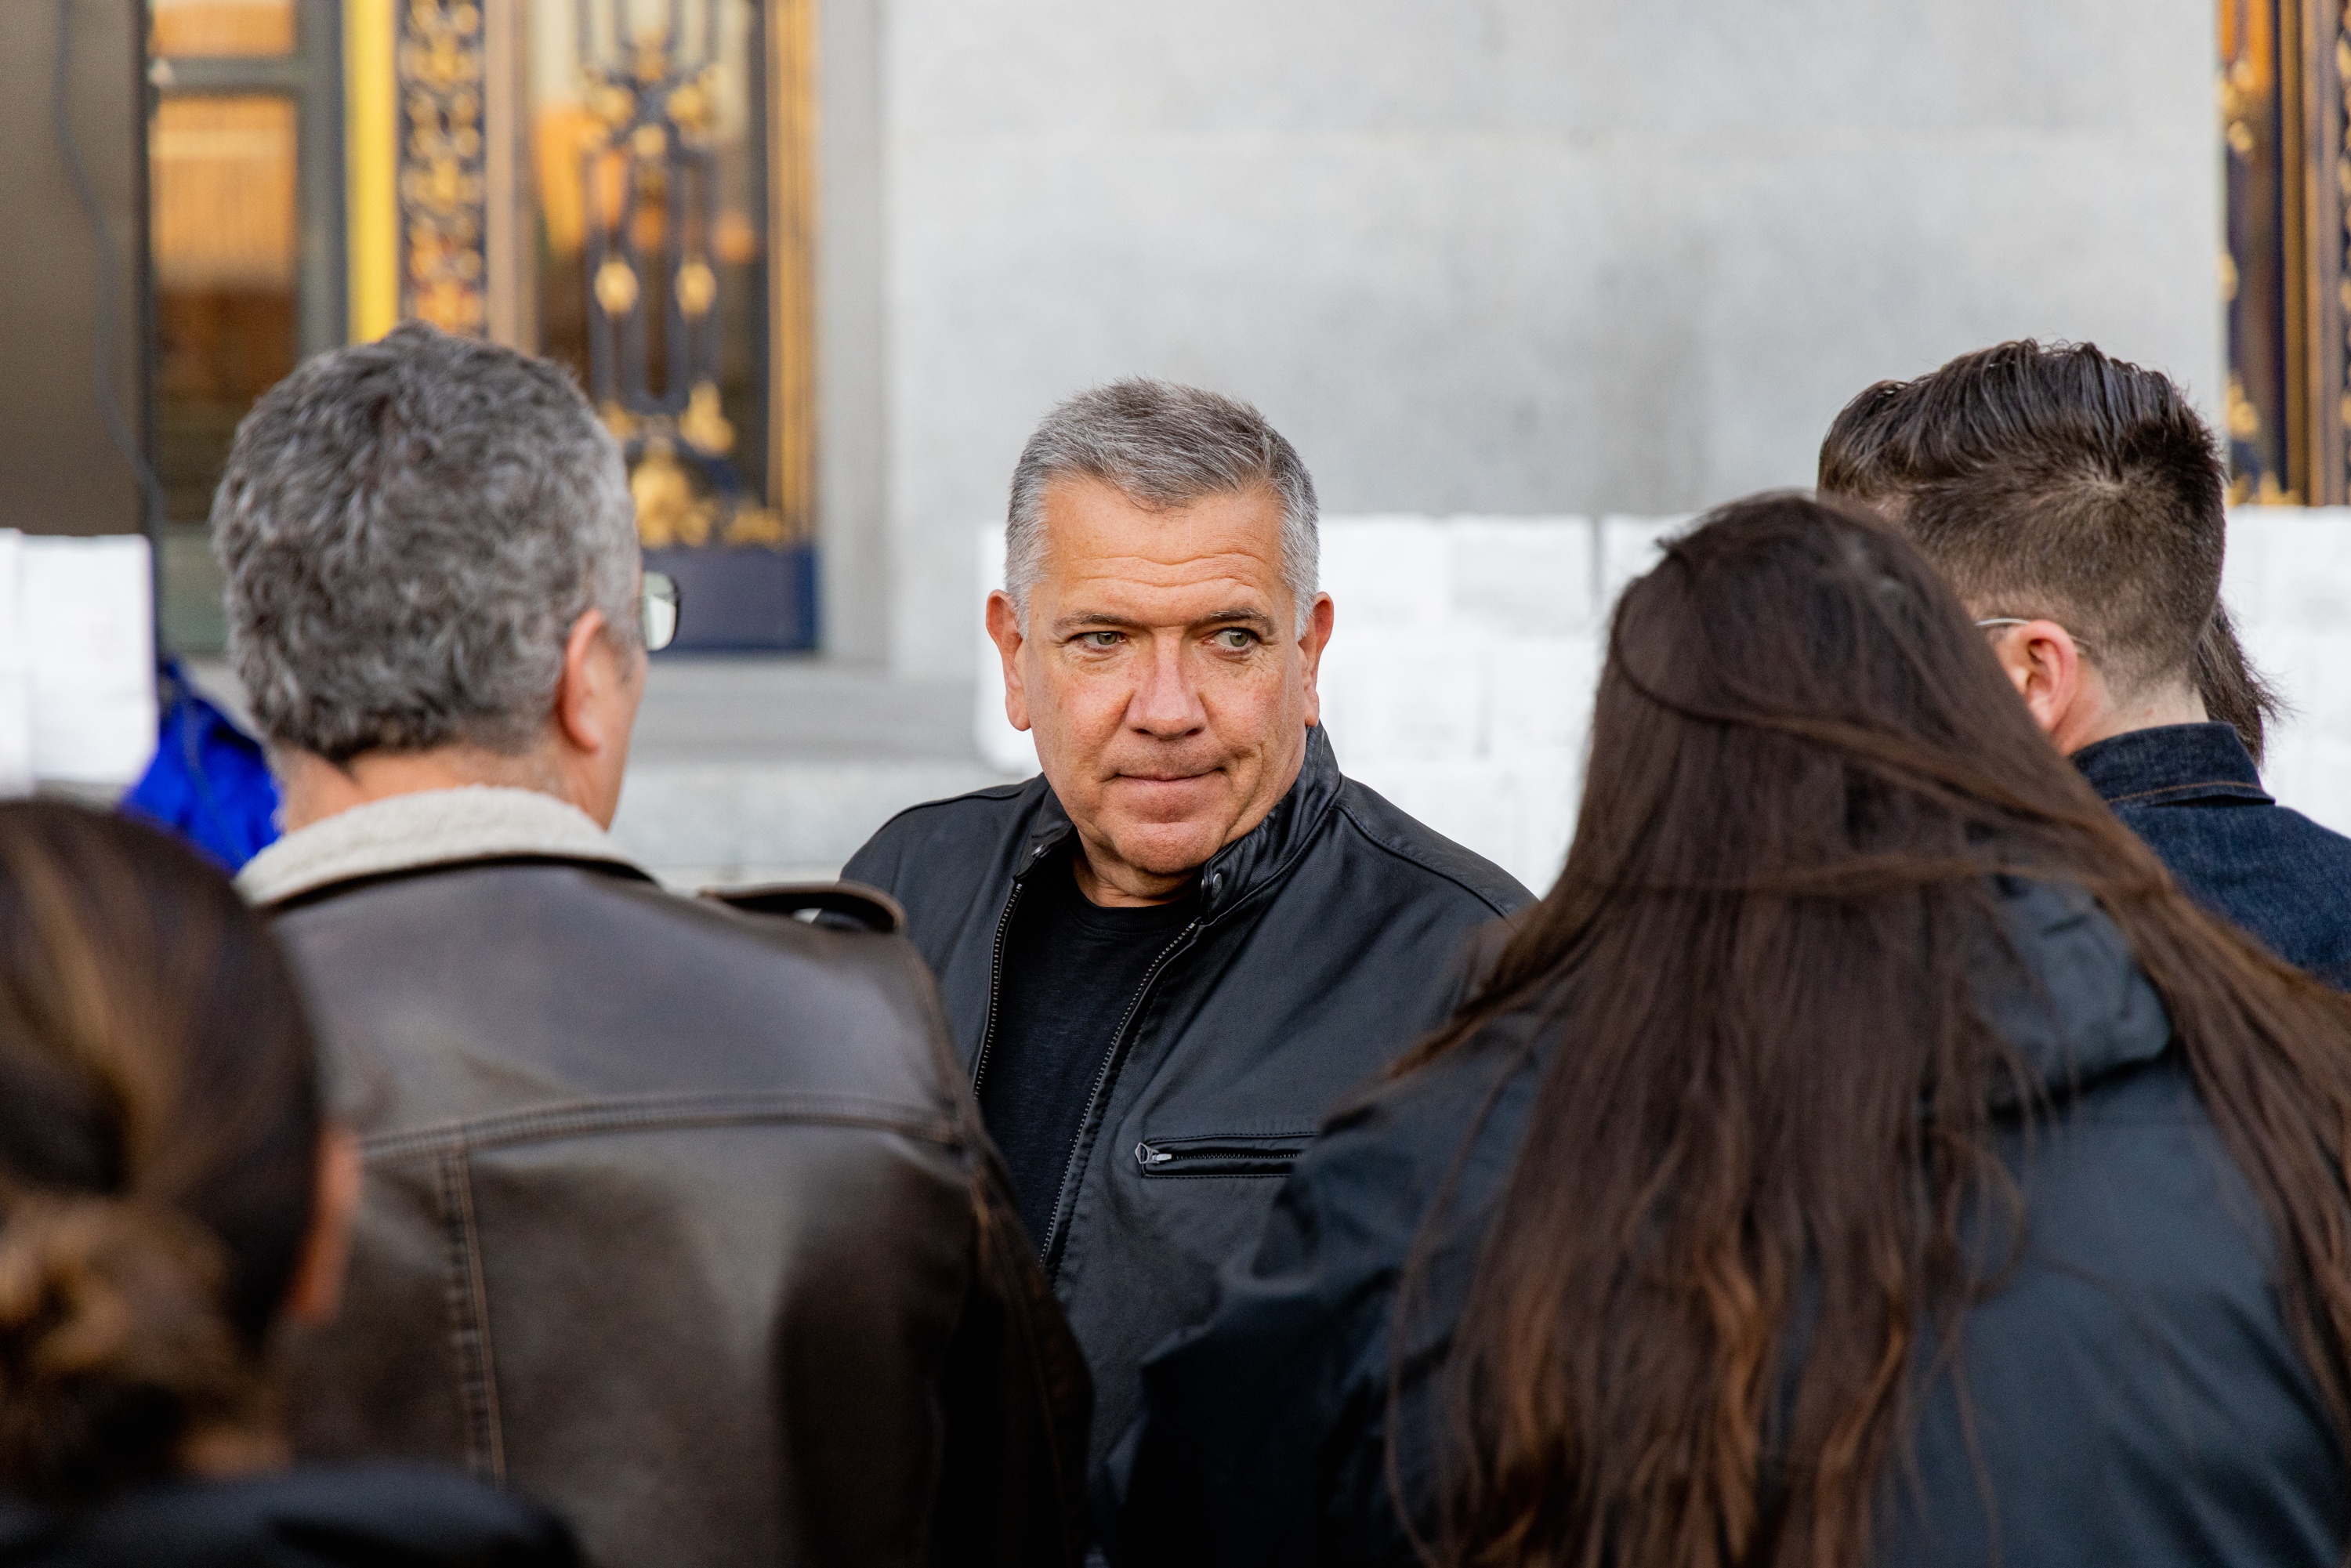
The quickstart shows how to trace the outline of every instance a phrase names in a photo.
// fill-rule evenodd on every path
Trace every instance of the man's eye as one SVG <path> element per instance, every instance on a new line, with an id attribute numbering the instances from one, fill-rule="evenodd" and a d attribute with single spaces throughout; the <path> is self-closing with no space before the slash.
<path id="1" fill-rule="evenodd" d="M 1246 652 L 1257 645 L 1259 640 L 1254 633 L 1244 628 L 1225 628 L 1211 635 L 1211 642 L 1216 647 L 1233 652 Z"/>
<path id="2" fill-rule="evenodd" d="M 1080 641 L 1082 646 L 1100 651 L 1106 651 L 1116 647 L 1123 635 L 1116 631 L 1097 631 L 1081 634 Z"/>

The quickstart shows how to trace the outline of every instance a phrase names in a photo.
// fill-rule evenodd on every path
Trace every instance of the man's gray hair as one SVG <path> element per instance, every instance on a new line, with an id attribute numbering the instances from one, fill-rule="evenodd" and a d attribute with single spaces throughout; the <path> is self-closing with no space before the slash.
<path id="1" fill-rule="evenodd" d="M 1296 632 L 1304 633 L 1319 588 L 1318 506 L 1312 480 L 1294 447 L 1250 404 L 1215 392 L 1157 380 L 1130 377 L 1082 393 L 1058 405 L 1042 422 L 1025 445 L 1013 476 L 1006 536 L 1006 588 L 1025 632 L 1029 594 L 1044 570 L 1047 547 L 1043 514 L 1045 495 L 1056 482 L 1087 478 L 1109 485 L 1138 506 L 1155 510 L 1179 508 L 1204 497 L 1262 488 L 1280 503 L 1282 572 L 1295 604 Z"/>
<path id="2" fill-rule="evenodd" d="M 601 609 L 617 646 L 632 653 L 643 638 L 634 600 L 640 550 L 622 454 L 565 369 L 510 350 L 407 323 L 378 341 L 319 355 L 265 395 L 241 425 L 211 513 L 214 549 L 225 570 L 230 652 L 256 717 L 271 741 L 340 761 L 370 750 L 412 752 L 461 740 L 510 754 L 528 749 L 547 724 L 570 626 L 590 607 Z"/>

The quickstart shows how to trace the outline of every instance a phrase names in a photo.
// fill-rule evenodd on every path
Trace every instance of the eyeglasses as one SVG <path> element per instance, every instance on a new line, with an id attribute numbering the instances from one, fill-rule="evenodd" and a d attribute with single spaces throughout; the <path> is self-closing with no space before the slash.
<path id="1" fill-rule="evenodd" d="M 644 571 L 640 601 L 641 625 L 646 652 L 659 652 L 670 645 L 675 637 L 681 616 L 682 594 L 675 580 L 664 572 Z"/>
<path id="2" fill-rule="evenodd" d="M 2021 626 L 2032 623 L 2029 620 L 2022 618 L 2000 617 L 1976 621 L 1973 624 L 1980 629 L 1991 629 Z M 2085 653 L 2090 652 L 2088 642 L 2074 635 L 2073 640 L 2076 648 Z"/>

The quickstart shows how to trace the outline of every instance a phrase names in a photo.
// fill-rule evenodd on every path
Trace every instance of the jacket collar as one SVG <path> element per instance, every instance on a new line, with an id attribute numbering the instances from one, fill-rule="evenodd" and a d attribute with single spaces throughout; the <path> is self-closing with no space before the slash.
<path id="1" fill-rule="evenodd" d="M 2074 753 L 2072 760 L 2108 806 L 2189 804 L 2207 800 L 2273 803 L 2262 787 L 2257 768 L 2234 727 L 2221 722 L 2155 727 L 2128 732 L 2095 743 Z"/>
<path id="2" fill-rule="evenodd" d="M 1318 725 L 1308 728 L 1305 753 L 1297 779 L 1258 827 L 1214 853 L 1200 869 L 1201 920 L 1212 920 L 1260 886 L 1277 879 L 1304 850 L 1336 801 L 1343 782 L 1324 727 Z M 1049 783 L 1013 871 L 1018 882 L 1074 836 L 1073 824 Z"/>
<path id="3" fill-rule="evenodd" d="M 563 860 L 608 865 L 641 877 L 647 874 L 593 821 L 572 805 L 539 791 L 508 787 L 469 786 L 389 797 L 337 813 L 284 837 L 252 859 L 236 877 L 238 889 L 256 905 L 272 905 L 340 883 L 445 864 L 506 859 Z"/>

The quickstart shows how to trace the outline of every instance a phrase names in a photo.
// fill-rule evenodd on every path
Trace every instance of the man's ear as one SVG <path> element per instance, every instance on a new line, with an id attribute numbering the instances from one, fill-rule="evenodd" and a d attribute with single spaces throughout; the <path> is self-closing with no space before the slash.
<path id="1" fill-rule="evenodd" d="M 345 1126 L 330 1124 L 322 1131 L 318 1154 L 317 1186 L 310 1227 L 282 1311 L 292 1321 L 316 1325 L 331 1322 L 340 1311 L 349 1258 L 350 1232 L 360 1196 L 363 1169 L 358 1137 Z"/>
<path id="2" fill-rule="evenodd" d="M 986 605 L 986 627 L 999 653 L 1002 666 L 1007 718 L 1017 730 L 1026 731 L 1031 728 L 1028 705 L 1018 658 L 1026 640 L 1019 627 L 1019 616 L 1008 593 L 1001 590 L 991 591 Z"/>
<path id="3" fill-rule="evenodd" d="M 590 608 L 575 620 L 566 638 L 561 673 L 556 695 L 555 716 L 559 728 L 576 749 L 593 756 L 625 737 L 612 733 L 614 715 L 609 699 L 623 674 L 622 656 L 604 634 L 606 623 L 601 610 Z"/>
<path id="4" fill-rule="evenodd" d="M 2034 620 L 2009 629 L 1992 642 L 1993 652 L 2041 729 L 2054 737 L 2064 730 L 2083 699 L 2085 673 L 2079 646 L 2065 627 L 2050 620 Z"/>
<path id="5" fill-rule="evenodd" d="M 1305 685 L 1305 722 L 1310 727 L 1320 723 L 1319 664 L 1335 626 L 1335 604 L 1329 593 L 1320 593 L 1308 618 L 1307 628 L 1298 641 L 1303 662 L 1303 677 Z"/>

